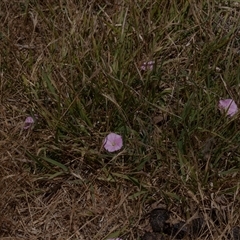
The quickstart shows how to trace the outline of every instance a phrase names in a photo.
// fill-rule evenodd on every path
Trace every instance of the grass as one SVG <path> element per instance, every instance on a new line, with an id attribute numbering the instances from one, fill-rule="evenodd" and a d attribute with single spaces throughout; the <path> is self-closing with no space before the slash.
<path id="1" fill-rule="evenodd" d="M 105 239 L 118 236 L 124 239 L 139 239 L 147 229 L 147 213 L 154 207 L 163 205 L 179 218 L 187 220 L 196 214 L 203 215 L 208 223 L 208 232 L 203 239 L 226 239 L 233 226 L 239 225 L 239 177 L 240 163 L 239 140 L 239 117 L 229 118 L 221 114 L 216 107 L 220 98 L 232 98 L 239 104 L 240 69 L 239 64 L 240 43 L 239 26 L 239 3 L 232 1 L 214 1 L 202 0 L 195 4 L 190 1 L 120 1 L 113 3 L 109 1 L 75 1 L 71 0 L 55 1 L 18 0 L 0 2 L 0 47 L 1 51 L 0 66 L 1 73 L 0 102 L 1 145 L 0 172 L 0 239 Z M 102 141 L 110 131 L 123 135 L 124 148 L 116 153 L 107 153 L 102 146 Z M 33 129 L 23 130 L 25 117 L 37 115 L 37 122 Z M 141 71 L 141 64 L 151 60 L 156 61 L 153 70 Z M 214 224 L 210 217 L 215 211 L 220 223 Z"/>

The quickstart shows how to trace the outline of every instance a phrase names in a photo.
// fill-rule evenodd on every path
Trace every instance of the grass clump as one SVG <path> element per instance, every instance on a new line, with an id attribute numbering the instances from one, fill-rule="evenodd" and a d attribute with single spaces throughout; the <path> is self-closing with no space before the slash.
<path id="1" fill-rule="evenodd" d="M 238 103 L 240 74 L 239 61 L 239 6 L 238 2 L 212 1 L 203 0 L 196 4 L 186 1 L 134 1 L 121 1 L 111 3 L 107 1 L 24 1 L 0 2 L 1 95 L 1 169 L 0 174 L 1 204 L 0 237 L 40 239 L 104 239 L 120 236 L 124 239 L 139 239 L 147 229 L 145 221 L 148 212 L 155 206 L 163 205 L 181 219 L 189 219 L 196 213 L 204 215 L 208 224 L 207 239 L 225 239 L 231 232 L 233 226 L 239 225 L 239 155 L 239 124 L 238 115 L 231 118 L 222 115 L 217 108 L 219 99 L 232 98 Z M 124 146 L 119 152 L 111 153 L 104 150 L 103 140 L 109 132 L 116 132 L 123 137 Z M 24 119 L 28 116 L 35 116 L 35 126 L 23 131 Z M 142 70 L 141 65 L 154 60 L 153 68 Z M 215 212 L 219 218 L 214 224 L 210 216 Z"/>

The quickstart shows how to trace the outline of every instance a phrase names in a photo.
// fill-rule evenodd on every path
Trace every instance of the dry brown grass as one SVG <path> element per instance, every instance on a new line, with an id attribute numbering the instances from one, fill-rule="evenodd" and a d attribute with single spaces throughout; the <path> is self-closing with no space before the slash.
<path id="1" fill-rule="evenodd" d="M 221 47 L 212 45 L 216 49 L 211 56 L 211 43 L 215 41 L 217 35 L 221 39 L 230 32 L 239 20 L 239 6 L 236 2 L 229 6 L 214 4 L 209 1 L 205 4 L 190 4 L 189 16 L 195 24 L 186 35 L 180 28 L 190 27 L 172 22 L 163 22 L 171 19 L 167 14 L 152 28 L 149 35 L 143 24 L 146 16 L 146 25 L 150 24 L 150 10 L 156 2 L 138 3 L 134 4 L 127 1 L 119 1 L 118 5 L 107 1 L 88 1 L 80 3 L 72 0 L 60 1 L 48 0 L 44 1 L 2 0 L 0 4 L 0 46 L 1 47 L 0 126 L 0 239 L 105 239 L 113 233 L 117 236 L 121 235 L 123 239 L 139 239 L 146 230 L 150 230 L 147 213 L 153 208 L 163 204 L 172 211 L 172 218 L 186 220 L 198 215 L 204 216 L 209 230 L 201 239 L 226 239 L 233 226 L 239 225 L 239 166 L 231 173 L 222 173 L 221 170 L 228 165 L 227 156 L 221 156 L 225 164 L 221 163 L 212 169 L 203 163 L 199 156 L 200 146 L 204 146 L 204 140 L 209 138 L 209 134 L 194 137 L 193 147 L 184 155 L 177 151 L 177 146 L 174 142 L 181 133 L 174 131 L 174 124 L 162 123 L 162 115 L 153 128 L 151 135 L 144 143 L 140 141 L 133 126 L 137 122 L 143 134 L 149 130 L 148 118 L 159 117 L 159 109 L 149 110 L 154 107 L 140 101 L 133 106 L 129 102 L 125 112 L 119 107 L 116 119 L 124 118 L 127 112 L 130 116 L 123 119 L 130 130 L 128 146 L 131 150 L 124 150 L 117 155 L 109 156 L 102 151 L 101 142 L 105 132 L 111 129 L 111 113 L 116 109 L 115 98 L 111 98 L 108 79 L 121 78 L 116 57 L 111 51 L 119 46 L 117 38 L 121 31 L 113 24 L 121 21 L 127 13 L 132 14 L 131 9 L 135 9 L 136 24 L 139 20 L 139 29 L 131 23 L 133 39 L 128 45 L 137 58 L 132 61 L 131 68 L 138 66 L 144 57 L 149 58 L 156 55 L 159 62 L 164 62 L 162 75 L 169 81 L 161 86 L 171 93 L 167 96 L 174 104 L 164 118 L 171 118 L 171 112 L 178 115 L 183 109 L 182 101 L 189 99 L 191 90 L 179 92 L 179 99 L 174 95 L 176 84 L 174 77 L 178 76 L 180 88 L 194 85 L 188 78 L 195 76 L 199 84 L 197 88 L 204 85 L 206 69 L 215 68 L 220 64 L 221 70 L 239 77 L 239 72 L 234 70 L 239 63 L 239 28 L 235 30 L 235 34 Z M 36 129 L 23 131 L 24 118 L 31 113 L 38 113 L 40 123 Z M 46 156 L 51 157 L 65 165 L 70 172 L 60 171 L 58 167 L 39 162 Z M 81 97 L 86 99 L 81 115 L 82 121 L 71 122 L 71 114 L 79 116 L 72 107 L 81 108 Z M 170 26 L 163 29 L 161 35 L 167 35 L 154 45 L 151 53 L 149 44 L 164 24 Z M 138 86 L 124 95 L 133 94 L 131 99 L 135 99 L 146 91 L 133 82 Z M 68 133 L 68 125 L 64 121 L 88 129 L 75 136 L 76 128 Z M 238 154 L 236 141 L 226 151 L 230 159 Z M 51 87 L 40 80 L 44 74 L 51 72 Z M 140 121 L 136 116 L 132 117 L 132 108 L 144 116 Z M 174 30 L 183 38 L 172 39 Z M 179 10 L 187 5 L 185 1 L 179 1 Z M 94 97 L 101 100 L 90 109 Z M 178 161 L 180 157 L 185 158 L 184 169 Z M 167 1 L 161 8 L 168 9 L 171 4 Z M 230 95 L 237 96 L 236 89 L 232 87 Z M 222 62 L 221 58 L 226 58 L 230 55 L 229 62 Z M 136 70 L 135 74 L 142 78 L 146 77 Z M 221 141 L 222 147 L 231 138 L 226 137 L 226 141 Z M 214 223 L 212 214 L 216 214 L 215 219 L 219 224 Z M 190 51 L 186 50 L 188 45 L 194 46 Z M 204 15 L 210 16 L 206 23 Z M 143 115 L 143 105 L 147 111 Z M 83 80 L 78 83 L 80 74 Z M 159 158 L 167 160 L 160 163 Z M 214 153 L 208 153 L 217 156 L 219 152 Z M 72 94 L 73 101 L 68 100 Z M 163 128 L 169 129 L 167 134 Z M 90 86 L 95 79 L 90 92 Z"/>

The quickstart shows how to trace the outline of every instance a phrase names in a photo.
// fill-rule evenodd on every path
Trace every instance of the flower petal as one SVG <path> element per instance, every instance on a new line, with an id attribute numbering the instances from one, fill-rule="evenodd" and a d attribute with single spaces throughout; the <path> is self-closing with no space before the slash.
<path id="1" fill-rule="evenodd" d="M 222 111 L 226 112 L 227 116 L 231 116 L 231 117 L 235 115 L 238 111 L 238 109 L 237 105 L 233 99 L 222 99 L 224 100 L 220 100 L 218 106 L 219 110 Z"/>
<path id="2" fill-rule="evenodd" d="M 25 119 L 24 124 L 24 125 L 23 129 L 27 129 L 31 127 L 34 123 L 34 119 L 30 116 L 29 116 Z"/>
<path id="3" fill-rule="evenodd" d="M 121 149 L 123 145 L 122 136 L 115 133 L 109 133 L 105 139 L 104 138 L 103 144 L 104 148 L 108 151 L 110 152 L 114 152 L 119 150 Z"/>
<path id="4" fill-rule="evenodd" d="M 142 68 L 140 69 L 144 71 L 149 70 L 153 70 L 153 67 L 155 63 L 155 61 L 147 61 L 149 62 L 144 62 L 141 66 L 140 68 Z"/>

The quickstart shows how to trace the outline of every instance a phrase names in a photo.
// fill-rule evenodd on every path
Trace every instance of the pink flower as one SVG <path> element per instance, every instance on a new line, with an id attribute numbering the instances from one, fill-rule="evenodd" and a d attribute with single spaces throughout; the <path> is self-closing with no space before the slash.
<path id="1" fill-rule="evenodd" d="M 106 150 L 110 152 L 114 152 L 120 150 L 122 148 L 123 144 L 122 136 L 119 135 L 115 133 L 111 133 L 107 135 L 107 136 L 104 140 L 103 145 Z"/>
<path id="2" fill-rule="evenodd" d="M 25 119 L 23 129 L 26 129 L 24 130 L 28 129 L 33 126 L 34 122 L 35 122 L 33 117 L 29 116 Z"/>
<path id="3" fill-rule="evenodd" d="M 235 115 L 238 111 L 238 108 L 234 100 L 230 99 L 222 99 L 224 100 L 220 100 L 218 106 L 219 110 L 222 111 L 226 112 L 227 116 L 231 116 L 231 117 Z"/>
<path id="4" fill-rule="evenodd" d="M 147 61 L 149 62 L 144 62 L 141 66 L 141 70 L 145 71 L 148 70 L 153 70 L 153 67 L 155 63 L 155 61 Z"/>

